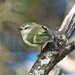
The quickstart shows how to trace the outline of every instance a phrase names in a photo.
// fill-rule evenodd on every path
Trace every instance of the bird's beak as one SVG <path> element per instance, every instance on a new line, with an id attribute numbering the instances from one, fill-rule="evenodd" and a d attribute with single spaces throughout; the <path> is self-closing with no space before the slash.
<path id="1" fill-rule="evenodd" d="M 22 28 L 18 28 L 18 30 L 24 30 Z"/>

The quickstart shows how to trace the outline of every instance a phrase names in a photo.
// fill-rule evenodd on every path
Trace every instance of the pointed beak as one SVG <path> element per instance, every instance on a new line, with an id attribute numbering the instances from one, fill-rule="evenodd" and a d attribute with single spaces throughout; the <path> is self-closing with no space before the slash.
<path id="1" fill-rule="evenodd" d="M 18 28 L 18 30 L 24 30 L 22 28 Z"/>

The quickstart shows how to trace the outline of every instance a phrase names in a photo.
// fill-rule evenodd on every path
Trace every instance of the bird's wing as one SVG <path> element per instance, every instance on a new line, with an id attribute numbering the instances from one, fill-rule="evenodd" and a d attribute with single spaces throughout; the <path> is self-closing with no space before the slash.
<path id="1" fill-rule="evenodd" d="M 34 36 L 33 41 L 34 43 L 41 44 L 45 42 L 47 40 L 48 40 L 49 37 L 48 36 L 46 32 L 40 32 L 38 33 Z"/>

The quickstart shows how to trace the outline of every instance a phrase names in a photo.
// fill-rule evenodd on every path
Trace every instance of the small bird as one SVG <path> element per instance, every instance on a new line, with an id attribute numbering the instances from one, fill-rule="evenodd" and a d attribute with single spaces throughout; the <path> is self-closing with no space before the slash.
<path id="1" fill-rule="evenodd" d="M 48 41 L 51 42 L 53 41 L 52 31 L 45 26 L 32 22 L 26 22 L 26 23 L 22 25 L 17 29 L 20 30 L 21 30 L 21 34 L 24 42 L 28 45 L 34 47 L 42 46 L 44 43 Z M 49 35 L 48 32 L 47 31 L 49 31 Z"/>

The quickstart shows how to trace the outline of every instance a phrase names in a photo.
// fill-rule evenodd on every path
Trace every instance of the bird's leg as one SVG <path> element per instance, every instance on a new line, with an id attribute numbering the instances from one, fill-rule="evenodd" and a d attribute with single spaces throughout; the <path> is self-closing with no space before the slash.
<path id="1" fill-rule="evenodd" d="M 44 53 L 43 49 L 44 49 L 47 44 L 48 43 L 43 43 L 45 44 L 41 45 L 41 52 L 40 50 L 41 56 L 43 52 Z M 39 57 L 39 55 L 36 56 Z"/>
<path id="2" fill-rule="evenodd" d="M 47 44 L 47 42 L 42 45 L 41 46 L 41 53 L 42 51 L 45 47 Z"/>
<path id="3" fill-rule="evenodd" d="M 41 52 L 43 49 L 41 45 L 41 47 Z"/>
<path id="4" fill-rule="evenodd" d="M 41 47 L 40 53 L 41 53 L 43 49 L 43 45 L 41 45 L 40 49 Z M 39 57 L 39 55 L 36 56 Z"/>

